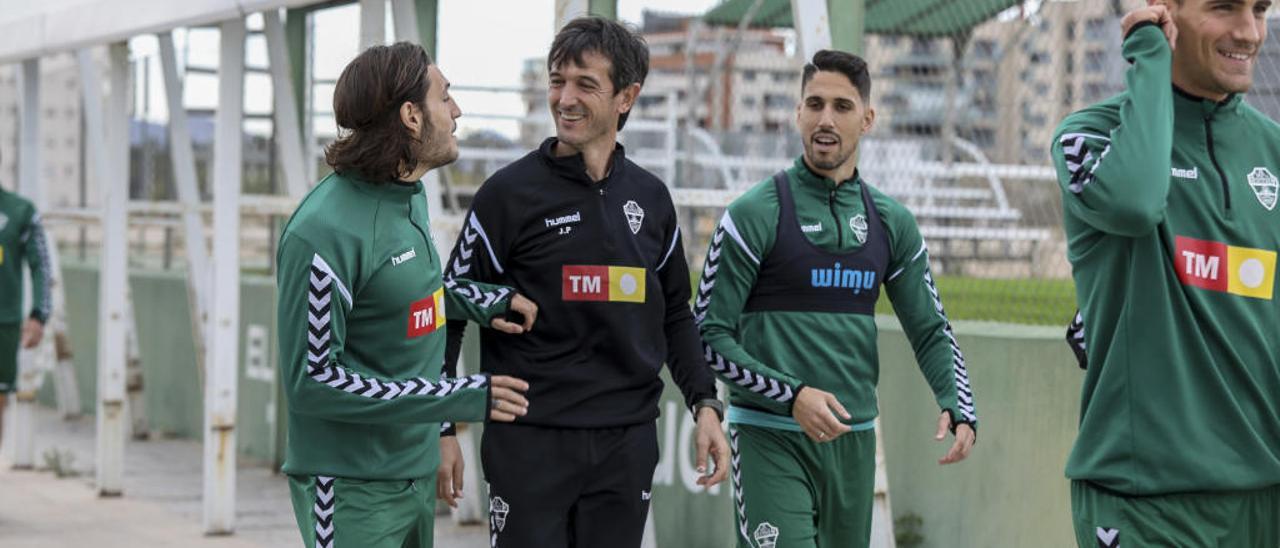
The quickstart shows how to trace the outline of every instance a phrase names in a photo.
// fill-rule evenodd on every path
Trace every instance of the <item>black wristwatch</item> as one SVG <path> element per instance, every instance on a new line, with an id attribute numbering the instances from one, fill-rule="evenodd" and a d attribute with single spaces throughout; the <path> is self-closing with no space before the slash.
<path id="1" fill-rule="evenodd" d="M 695 416 L 695 420 L 702 408 L 711 408 L 716 414 L 718 421 L 723 422 L 724 420 L 724 404 L 718 399 L 710 398 L 697 401 L 693 407 Z"/>

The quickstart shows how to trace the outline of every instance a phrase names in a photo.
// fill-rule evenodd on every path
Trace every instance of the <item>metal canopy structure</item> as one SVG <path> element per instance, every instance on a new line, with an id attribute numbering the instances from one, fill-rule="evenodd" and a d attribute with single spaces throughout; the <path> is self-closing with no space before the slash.
<path id="1" fill-rule="evenodd" d="M 964 33 L 1006 9 L 1019 5 L 1022 0 L 863 0 L 865 10 L 864 27 L 865 33 L 927 37 L 944 37 Z M 749 25 L 756 28 L 794 27 L 792 0 L 764 0 Z M 703 20 L 710 25 L 737 25 L 756 0 L 726 0 L 706 13 Z M 832 13 L 845 9 L 837 0 L 831 0 L 829 8 Z"/>
<path id="2" fill-rule="evenodd" d="M 217 24 L 235 18 L 279 8 L 288 8 L 315 4 L 317 0 L 185 0 L 181 2 L 166 0 L 133 1 L 129 9 L 122 10 L 119 2 L 108 0 L 46 0 L 11 9 L 6 5 L 4 14 L 0 15 L 0 64 L 126 40 L 134 36 L 161 32 L 181 27 Z"/>

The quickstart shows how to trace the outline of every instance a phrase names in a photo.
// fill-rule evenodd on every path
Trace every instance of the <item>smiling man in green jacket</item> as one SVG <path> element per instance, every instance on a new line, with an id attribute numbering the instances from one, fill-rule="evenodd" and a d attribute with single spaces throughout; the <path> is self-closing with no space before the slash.
<path id="1" fill-rule="evenodd" d="M 710 367 L 729 384 L 731 433 L 739 546 L 814 547 L 818 546 L 865 547 L 869 543 L 875 468 L 876 387 L 879 371 L 874 307 L 882 286 L 886 289 L 941 411 L 935 439 L 953 429 L 956 440 L 940 464 L 964 460 L 972 446 L 977 419 L 965 364 L 929 270 L 928 255 L 914 218 L 906 208 L 863 181 L 857 171 L 858 142 L 875 120 L 870 104 L 870 79 L 865 61 L 849 53 L 823 50 L 804 68 L 797 122 L 805 151 L 792 167 L 753 187 L 730 205 L 712 239 L 695 304 L 695 318 L 701 330 Z"/>
<path id="2" fill-rule="evenodd" d="M 278 255 L 278 311 L 281 375 L 289 412 L 287 452 L 283 470 L 288 474 L 296 519 L 307 548 L 353 547 L 386 548 L 426 548 L 432 545 L 439 432 L 443 421 L 511 421 L 527 412 L 526 383 L 513 377 L 480 375 L 454 379 L 441 378 L 445 344 L 445 315 L 471 319 L 510 333 L 521 333 L 533 324 L 532 304 L 507 287 L 474 283 L 460 277 L 445 283 L 427 215 L 428 203 L 420 178 L 430 169 L 451 163 L 458 154 L 453 132 L 461 112 L 448 93 L 449 83 L 420 46 L 403 43 L 369 48 L 346 66 L 334 89 L 334 114 L 342 134 L 326 151 L 326 161 L 335 169 L 306 196 L 283 230 Z M 526 314 L 524 326 L 500 318 L 509 308 Z"/>
<path id="3" fill-rule="evenodd" d="M 1123 54 L 1129 63 L 1126 92 L 1067 116 L 1060 126 L 1051 149 L 1063 194 L 1065 231 L 1081 312 L 1071 334 L 1087 365 L 1083 388 L 1079 434 L 1067 463 L 1077 543 L 1084 546 L 1280 546 L 1280 341 L 1276 337 L 1280 316 L 1275 284 L 1276 254 L 1280 244 L 1280 212 L 1275 211 L 1280 167 L 1280 126 L 1242 101 L 1252 82 L 1253 65 L 1265 38 L 1270 0 L 1174 0 L 1153 2 L 1125 16 Z"/>

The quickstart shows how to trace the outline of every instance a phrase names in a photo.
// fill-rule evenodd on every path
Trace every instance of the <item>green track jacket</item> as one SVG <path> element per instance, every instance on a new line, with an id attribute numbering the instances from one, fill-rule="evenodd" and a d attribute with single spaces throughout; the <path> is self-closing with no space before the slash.
<path id="1" fill-rule="evenodd" d="M 879 374 L 876 325 L 874 315 L 801 312 L 742 312 L 754 286 L 761 262 L 773 249 L 779 217 L 779 202 L 773 181 L 768 178 L 731 203 L 711 241 L 695 305 L 695 317 L 703 336 L 709 366 L 730 385 L 733 406 L 761 411 L 739 414 L 736 421 L 798 430 L 790 416 L 795 394 L 805 385 L 832 392 L 852 415 L 854 427 L 867 428 L 877 415 L 876 387 Z M 890 262 L 883 284 L 915 352 L 917 361 L 941 408 L 950 412 L 955 422 L 976 424 L 977 419 L 965 364 L 930 273 L 926 249 L 913 216 L 904 206 L 869 186 L 890 242 Z M 865 213 L 860 189 L 864 183 L 857 176 L 841 185 L 812 173 L 801 158 L 786 172 L 804 235 L 815 245 L 828 252 L 849 252 L 861 245 L 852 230 L 853 219 Z"/>
<path id="2" fill-rule="evenodd" d="M 28 316 L 46 323 L 51 307 L 49 258 L 47 241 L 39 216 L 31 202 L 0 187 L 0 324 L 17 324 L 23 320 L 22 301 L 23 289 L 22 266 L 24 262 L 29 265 L 33 288 L 33 304 Z"/>
<path id="3" fill-rule="evenodd" d="M 1276 251 L 1280 244 L 1276 173 L 1280 173 L 1280 127 L 1233 95 L 1219 104 L 1187 95 L 1171 86 L 1171 51 L 1159 27 L 1150 24 L 1133 28 L 1123 44 L 1123 54 L 1132 64 L 1126 75 L 1127 92 L 1067 116 L 1058 129 L 1051 151 L 1063 194 L 1065 231 L 1083 321 L 1088 365 L 1083 388 L 1079 434 L 1067 464 L 1066 476 L 1130 495 L 1251 489 L 1280 483 L 1280 303 L 1275 298 Z"/>
<path id="4" fill-rule="evenodd" d="M 512 290 L 458 280 L 447 290 L 441 278 L 441 263 L 431 236 L 427 201 L 420 184 L 372 183 L 334 173 L 320 182 L 304 199 L 283 230 L 278 253 L 278 318 L 281 377 L 290 413 L 285 473 L 380 480 L 421 478 L 433 473 L 438 461 L 438 438 L 441 421 L 484 421 L 489 410 L 488 377 L 483 375 L 451 379 L 440 379 L 444 354 L 446 313 L 486 324 L 493 315 L 505 312 Z"/>

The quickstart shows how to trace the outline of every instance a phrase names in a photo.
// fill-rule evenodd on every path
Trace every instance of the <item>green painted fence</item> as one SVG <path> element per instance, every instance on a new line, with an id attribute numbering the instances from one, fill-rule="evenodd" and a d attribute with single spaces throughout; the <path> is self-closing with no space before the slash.
<path id="1" fill-rule="evenodd" d="M 968 461 L 944 467 L 935 464 L 948 446 L 932 440 L 937 410 L 903 334 L 892 317 L 880 317 L 880 351 L 882 363 L 880 394 L 891 502 L 895 517 L 918 517 L 917 547 L 1071 547 L 1068 485 L 1061 472 L 1076 429 L 1081 375 L 1062 340 L 1062 329 L 960 322 L 954 327 L 966 357 L 980 417 L 978 444 Z M 185 286 L 178 274 L 134 272 L 130 277 L 139 331 L 148 415 L 153 428 L 174 435 L 197 438 L 201 435 L 202 398 L 188 325 Z M 659 545 L 664 548 L 733 547 L 734 519 L 729 482 L 705 493 L 694 484 L 692 421 L 668 382 L 658 427 L 662 456 L 654 477 L 653 508 Z M 242 364 L 239 392 L 239 448 L 249 460 L 279 462 L 283 445 L 283 405 L 274 382 L 275 340 L 266 336 L 265 364 Z M 97 289 L 96 268 L 84 265 L 64 266 L 70 330 L 85 410 L 94 407 Z M 242 286 L 242 358 L 251 328 L 274 333 L 274 287 L 270 278 L 246 277 Z M 469 336 L 466 353 L 474 364 L 476 336 Z M 49 404 L 52 396 L 47 382 L 42 395 Z"/>

